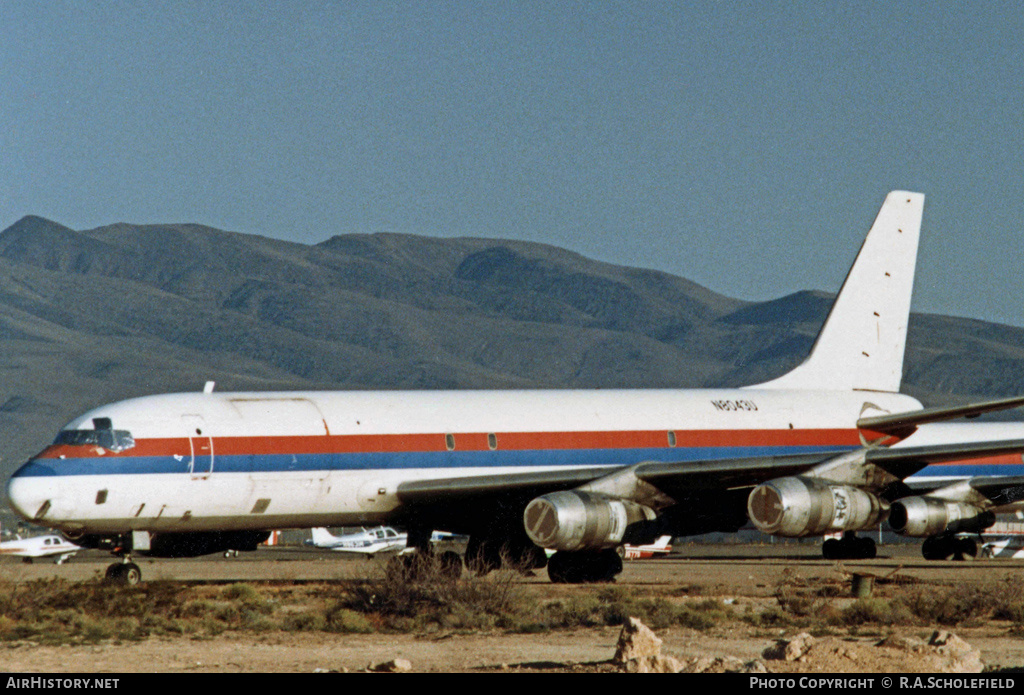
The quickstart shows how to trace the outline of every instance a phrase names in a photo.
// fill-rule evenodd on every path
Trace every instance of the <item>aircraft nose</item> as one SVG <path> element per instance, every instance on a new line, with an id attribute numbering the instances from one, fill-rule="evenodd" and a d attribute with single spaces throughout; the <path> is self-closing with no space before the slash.
<path id="1" fill-rule="evenodd" d="M 47 486 L 47 479 L 55 475 L 55 471 L 47 465 L 38 463 L 34 460 L 30 460 L 16 471 L 8 481 L 6 489 L 8 501 L 13 510 L 22 518 L 30 521 L 44 516 L 49 506 L 49 499 L 52 492 L 52 484 Z"/>

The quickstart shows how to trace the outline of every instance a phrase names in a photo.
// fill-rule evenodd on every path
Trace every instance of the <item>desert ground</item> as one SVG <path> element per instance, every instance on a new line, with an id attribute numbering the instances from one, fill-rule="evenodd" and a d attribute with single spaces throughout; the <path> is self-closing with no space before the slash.
<path id="1" fill-rule="evenodd" d="M 0 662 L 8 673 L 193 673 L 360 672 L 395 659 L 406 660 L 415 672 L 534 671 L 587 671 L 608 669 L 622 628 L 606 625 L 529 634 L 505 630 L 436 630 L 423 633 L 336 634 L 328 632 L 227 632 L 213 636 L 160 636 L 137 641 L 106 640 L 98 643 L 50 646 L 31 639 L 0 642 Z M 852 576 L 870 577 L 874 594 L 882 595 L 893 585 L 948 587 L 992 586 L 1019 581 L 1024 567 L 1020 561 L 987 559 L 964 562 L 925 562 L 915 546 L 882 546 L 877 559 L 841 562 L 821 560 L 817 547 L 809 545 L 694 545 L 678 545 L 669 557 L 629 562 L 615 584 L 623 590 L 681 600 L 714 600 L 736 611 L 759 610 L 779 604 L 780 589 L 808 592 L 822 586 L 838 587 L 827 601 L 840 606 L 852 604 Z M 360 581 L 382 570 L 379 562 L 302 548 L 268 548 L 230 558 L 214 556 L 192 560 L 138 559 L 145 580 L 217 586 L 239 582 L 274 587 L 334 585 Z M 799 630 L 792 625 L 730 623 L 699 630 L 675 625 L 656 630 L 663 652 L 681 661 L 730 657 L 744 663 L 764 659 L 765 650 Z M 987 672 L 1024 667 L 1024 639 L 1015 625 L 1002 619 L 946 626 L 978 652 Z M 71 582 L 97 580 L 111 560 L 105 554 L 88 550 L 60 566 L 44 560 L 26 564 L 9 557 L 0 561 L 0 578 L 19 583 L 59 576 Z M 910 656 L 895 660 L 870 657 L 867 652 L 851 654 L 846 662 L 765 662 L 770 671 L 931 671 L 927 664 L 916 664 Z M 841 640 L 845 651 L 875 645 L 881 638 L 897 636 L 925 640 L 937 626 L 921 625 L 842 631 L 828 639 Z M 588 596 L 605 585 L 551 585 L 542 569 L 531 576 L 517 576 L 515 582 L 536 601 Z"/>

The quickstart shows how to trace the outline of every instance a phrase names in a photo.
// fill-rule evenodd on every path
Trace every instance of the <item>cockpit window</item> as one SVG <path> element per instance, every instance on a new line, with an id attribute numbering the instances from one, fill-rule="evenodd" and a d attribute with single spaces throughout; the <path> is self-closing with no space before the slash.
<path id="1" fill-rule="evenodd" d="M 55 439 L 54 444 L 77 446 L 97 446 L 114 452 L 118 452 L 133 448 L 135 444 L 134 439 L 130 432 L 125 430 L 100 429 L 98 430 L 61 430 Z"/>

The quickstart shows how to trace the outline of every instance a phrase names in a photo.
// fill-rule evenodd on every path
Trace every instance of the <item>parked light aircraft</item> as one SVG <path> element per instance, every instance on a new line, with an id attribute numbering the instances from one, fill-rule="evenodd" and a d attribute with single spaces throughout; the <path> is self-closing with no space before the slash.
<path id="1" fill-rule="evenodd" d="M 380 526 L 373 528 L 362 528 L 359 532 L 337 536 L 331 534 L 327 528 L 319 527 L 311 529 L 311 539 L 304 542 L 317 548 L 374 555 L 382 552 L 403 551 L 408 549 L 407 533 L 389 526 Z M 460 541 L 466 538 L 448 532 L 433 530 L 429 541 L 434 544 L 449 541 Z"/>
<path id="2" fill-rule="evenodd" d="M 957 532 L 980 530 L 993 521 L 992 511 L 1024 500 L 1023 439 L 922 444 L 914 437 L 924 425 L 1024 404 L 1022 397 L 953 408 L 929 408 L 899 391 L 924 195 L 896 190 L 887 196 L 807 359 L 790 372 L 769 382 L 738 389 L 702 389 L 320 392 L 178 393 L 136 398 L 96 408 L 72 420 L 48 447 L 17 470 L 8 484 L 8 499 L 22 518 L 59 529 L 81 546 L 110 548 L 124 558 L 107 572 L 112 579 L 137 582 L 141 574 L 129 555 L 140 549 L 167 556 L 252 548 L 272 529 L 392 523 L 408 529 L 408 545 L 429 552 L 431 530 L 441 528 L 470 535 L 465 560 L 482 571 L 507 558 L 547 569 L 555 582 L 601 581 L 622 571 L 616 547 L 673 536 L 737 530 L 749 520 L 763 532 L 790 537 L 845 533 L 830 552 L 840 556 L 872 556 L 875 544 L 855 532 L 875 528 L 885 517 L 901 533 L 925 538 L 924 553 L 939 556 L 949 550 Z M 542 547 L 557 550 L 548 562 Z"/>
<path id="3" fill-rule="evenodd" d="M 57 535 L 50 534 L 22 539 L 18 538 L 14 540 L 0 542 L 0 555 L 10 555 L 23 558 L 24 562 L 31 562 L 35 559 L 46 557 L 55 557 L 55 564 L 62 564 L 83 548 Z"/>
<path id="4" fill-rule="evenodd" d="M 663 535 L 650 544 L 638 545 L 625 544 L 623 547 L 623 559 L 628 560 L 648 559 L 658 555 L 665 555 L 671 551 L 671 543 L 672 537 L 669 535 Z"/>
<path id="5" fill-rule="evenodd" d="M 326 527 L 316 527 L 311 530 L 312 539 L 305 543 L 321 549 L 328 549 L 341 552 L 350 552 L 370 555 L 404 550 L 407 546 L 407 534 L 387 526 L 381 526 L 375 528 L 363 529 L 359 532 L 337 536 L 330 533 Z"/>
<path id="6" fill-rule="evenodd" d="M 982 557 L 991 558 L 1001 558 L 1024 559 L 1024 524 L 1021 520 L 1022 516 L 1018 511 L 1018 517 L 1013 520 L 999 520 L 980 535 L 981 547 L 979 553 Z"/>

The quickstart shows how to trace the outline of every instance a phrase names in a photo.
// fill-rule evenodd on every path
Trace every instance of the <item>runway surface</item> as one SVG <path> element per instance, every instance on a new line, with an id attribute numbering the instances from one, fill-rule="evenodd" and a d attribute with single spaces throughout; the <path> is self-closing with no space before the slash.
<path id="1" fill-rule="evenodd" d="M 837 580 L 858 573 L 886 579 L 932 583 L 988 583 L 1022 575 L 1024 560 L 978 559 L 964 562 L 923 560 L 917 545 L 880 546 L 877 559 L 840 561 L 822 560 L 819 546 L 810 544 L 732 545 L 676 545 L 668 557 L 626 562 L 624 570 L 617 578 L 617 585 L 650 585 L 699 587 L 705 593 L 724 594 L 735 593 L 749 596 L 770 595 L 781 581 L 834 575 Z M 380 576 L 387 558 L 370 559 L 303 547 L 266 547 L 228 559 L 219 554 L 192 559 L 133 558 L 140 567 L 145 581 L 165 580 L 205 582 L 312 581 L 356 580 Z M 0 558 L 0 579 L 19 581 L 60 577 L 77 582 L 102 577 L 113 558 L 101 551 L 83 551 L 60 566 L 46 559 L 27 564 L 14 557 Z M 547 572 L 541 569 L 521 581 L 528 583 L 548 583 Z"/>

